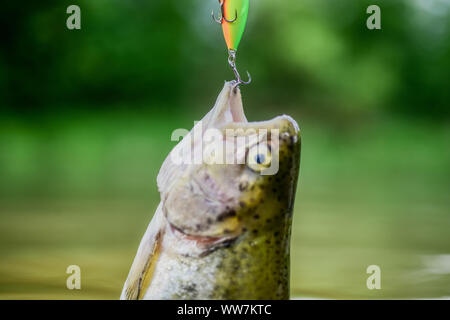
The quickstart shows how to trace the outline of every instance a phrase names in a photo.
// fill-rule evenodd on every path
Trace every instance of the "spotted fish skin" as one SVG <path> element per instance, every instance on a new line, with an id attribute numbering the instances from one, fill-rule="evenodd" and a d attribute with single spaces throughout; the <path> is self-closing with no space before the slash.
<path id="1" fill-rule="evenodd" d="M 293 206 L 295 196 L 299 166 L 300 152 L 300 138 L 293 131 L 292 135 L 286 136 L 281 144 L 280 155 L 280 169 L 275 176 L 265 176 L 259 181 L 250 187 L 260 191 L 256 197 L 251 190 L 245 198 L 241 199 L 237 217 L 242 217 L 243 223 L 248 226 L 246 231 L 236 243 L 232 246 L 218 273 L 216 291 L 211 298 L 240 299 L 289 299 L 290 238 L 291 233 Z"/>
<path id="2" fill-rule="evenodd" d="M 279 168 L 274 175 L 263 175 L 248 164 L 212 165 L 203 164 L 180 167 L 164 164 L 159 179 L 161 202 L 144 236 L 122 293 L 121 299 L 289 299 L 290 240 L 293 208 L 299 171 L 301 146 L 300 132 L 295 121 L 286 115 L 268 121 L 248 123 L 243 113 L 239 90 L 234 90 L 231 83 L 226 83 L 215 107 L 204 119 L 212 127 L 222 129 L 276 129 L 280 134 L 269 139 L 269 147 L 277 144 Z M 251 154 L 252 146 L 247 145 L 246 157 Z"/>

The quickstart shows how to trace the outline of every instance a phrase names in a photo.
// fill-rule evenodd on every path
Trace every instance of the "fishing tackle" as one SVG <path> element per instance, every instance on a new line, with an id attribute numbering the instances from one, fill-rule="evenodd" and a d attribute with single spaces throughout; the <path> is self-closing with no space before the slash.
<path id="1" fill-rule="evenodd" d="M 215 17 L 214 12 L 213 10 L 212 12 L 212 16 L 215 22 L 219 23 L 217 24 L 222 24 L 223 20 L 224 21 L 231 23 L 236 21 L 237 19 L 237 10 L 235 10 L 235 18 L 232 20 L 230 20 L 226 19 L 225 14 L 224 3 L 225 5 L 225 0 L 222 0 L 222 2 L 219 0 L 220 8 L 220 12 L 221 16 L 218 18 Z"/>
<path id="2" fill-rule="evenodd" d="M 220 9 L 220 15 L 217 19 L 212 10 L 212 16 L 214 21 L 222 25 L 223 32 L 229 53 L 228 62 L 234 73 L 236 78 L 235 88 L 242 84 L 246 85 L 250 83 L 252 79 L 248 71 L 247 72 L 249 80 L 245 81 L 242 80 L 236 66 L 236 53 L 244 32 L 246 26 L 249 7 L 249 0 L 219 0 Z M 230 12 L 234 12 L 235 16 L 233 20 L 228 19 Z"/>

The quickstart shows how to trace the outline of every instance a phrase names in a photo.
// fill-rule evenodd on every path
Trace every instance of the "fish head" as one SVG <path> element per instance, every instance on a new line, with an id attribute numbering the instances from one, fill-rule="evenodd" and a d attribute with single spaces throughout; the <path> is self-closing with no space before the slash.
<path id="1" fill-rule="evenodd" d="M 163 165 L 158 178 L 158 184 L 161 194 L 164 214 L 172 229 L 189 239 L 208 244 L 222 243 L 227 240 L 235 239 L 244 234 L 261 235 L 272 232 L 275 226 L 285 226 L 290 228 L 290 224 L 299 168 L 300 150 L 300 132 L 296 123 L 291 117 L 283 115 L 267 121 L 255 122 L 248 122 L 244 114 L 239 88 L 235 89 L 232 83 L 226 83 L 214 107 L 173 150 Z M 181 153 L 185 155 L 183 163 L 175 161 L 173 155 Z M 188 149 L 193 152 L 183 152 Z"/>

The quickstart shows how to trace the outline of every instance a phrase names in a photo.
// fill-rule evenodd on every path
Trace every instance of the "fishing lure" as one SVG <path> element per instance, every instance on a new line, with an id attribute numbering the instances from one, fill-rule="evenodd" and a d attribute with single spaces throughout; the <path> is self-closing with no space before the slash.
<path id="1" fill-rule="evenodd" d="M 236 53 L 244 32 L 246 26 L 249 7 L 249 0 L 218 0 L 220 7 L 220 14 L 218 18 L 216 18 L 213 10 L 212 14 L 213 20 L 222 25 L 222 27 L 224 36 L 228 49 L 229 56 L 228 61 L 236 77 L 236 81 L 235 88 L 242 84 L 249 84 L 251 81 L 251 77 L 247 70 L 249 81 L 243 81 L 240 76 L 236 66 Z"/>

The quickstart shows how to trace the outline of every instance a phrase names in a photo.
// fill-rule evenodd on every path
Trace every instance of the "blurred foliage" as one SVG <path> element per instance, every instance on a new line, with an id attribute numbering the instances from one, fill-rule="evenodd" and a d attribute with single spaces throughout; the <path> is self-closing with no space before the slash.
<path id="1" fill-rule="evenodd" d="M 227 65 L 225 47 L 220 28 L 211 21 L 210 11 L 218 6 L 215 0 L 193 0 L 182 2 L 173 0 L 155 1 L 134 0 L 56 1 L 45 0 L 22 5 L 12 1 L 3 5 L 4 17 L 1 22 L 4 33 L 0 58 L 0 89 L 6 110 L 16 113 L 27 111 L 35 113 L 50 112 L 64 104 L 64 108 L 78 108 L 80 104 L 88 102 L 91 108 L 113 108 L 112 102 L 146 101 L 148 109 L 162 102 L 174 108 L 182 108 L 186 97 L 196 101 L 210 96 L 210 89 L 215 89 L 223 79 L 233 77 Z M 384 110 L 419 116 L 431 116 L 437 119 L 449 119 L 450 24 L 450 4 L 444 0 L 378 1 L 382 11 L 382 31 L 371 31 L 366 28 L 366 8 L 372 1 L 287 0 L 281 1 L 258 0 L 252 2 L 249 23 L 238 57 L 238 66 L 250 69 L 255 80 L 248 94 L 249 98 L 295 105 L 303 104 L 305 109 L 330 108 L 336 110 Z M 82 8 L 82 30 L 69 31 L 65 26 L 67 5 L 76 3 Z"/>
<path id="2" fill-rule="evenodd" d="M 0 298 L 117 298 L 140 239 L 159 200 L 155 181 L 160 165 L 174 144 L 169 138 L 174 128 L 189 128 L 209 110 L 225 79 L 232 79 L 221 29 L 211 20 L 210 11 L 217 8 L 217 0 L 131 0 L 59 1 L 41 0 L 23 4 L 11 1 L 2 4 L 0 67 Z M 447 0 L 377 0 L 382 12 L 382 30 L 371 31 L 366 28 L 366 7 L 375 2 L 363 0 L 251 0 L 249 23 L 238 53 L 238 66 L 243 74 L 247 68 L 255 81 L 242 89 L 248 120 L 263 120 L 286 112 L 299 122 L 302 132 L 302 160 L 292 236 L 292 295 L 297 296 L 344 298 L 422 298 L 450 296 L 449 259 L 450 198 L 449 98 L 450 90 L 450 6 Z M 82 290 L 77 292 L 65 290 L 66 266 L 80 264 L 83 274 Z M 382 290 L 366 290 L 366 269 L 371 263 L 382 266 Z M 81 8 L 82 30 L 66 29 L 66 7 L 77 3 Z"/>

